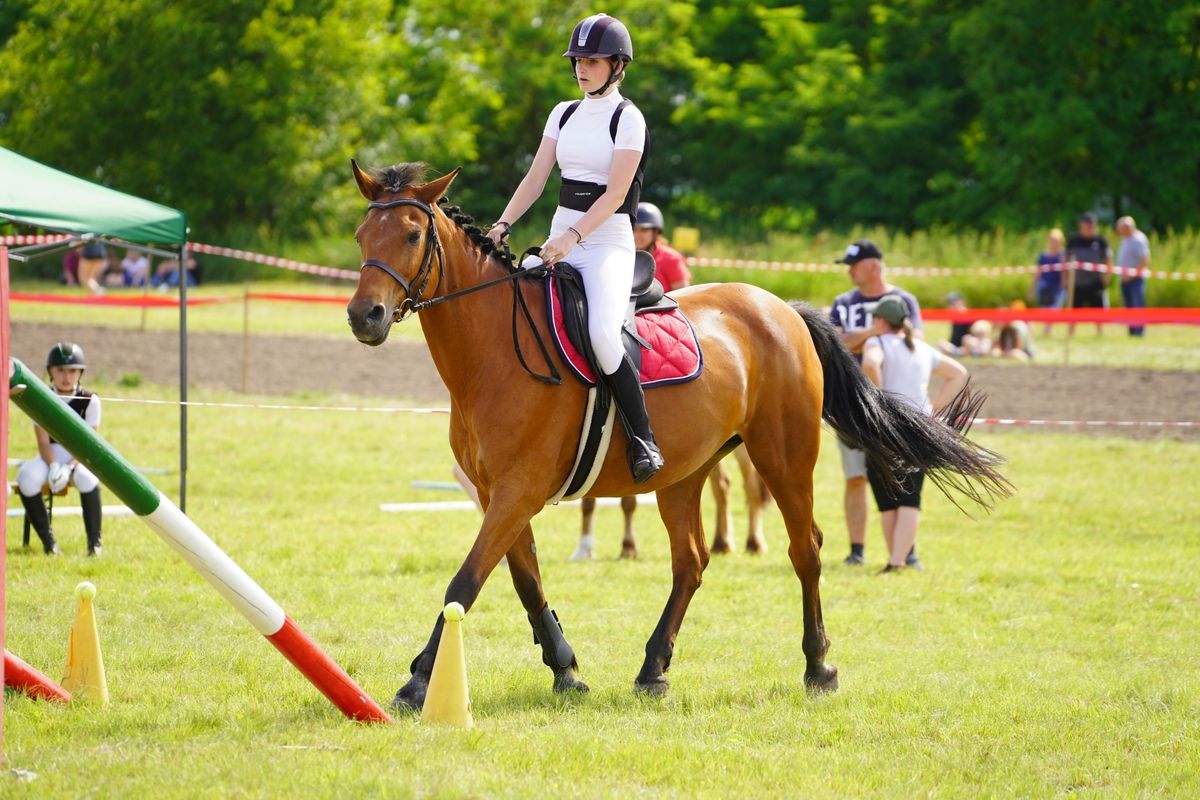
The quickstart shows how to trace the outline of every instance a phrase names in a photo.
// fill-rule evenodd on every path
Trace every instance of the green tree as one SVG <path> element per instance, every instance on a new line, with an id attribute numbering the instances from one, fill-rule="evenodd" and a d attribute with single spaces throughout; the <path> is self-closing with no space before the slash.
<path id="1" fill-rule="evenodd" d="M 208 4 L 171 0 L 132 0 L 114 4 L 101 0 L 36 0 L 0 54 L 0 141 L 34 158 L 106 184 L 187 210 L 198 237 L 229 228 L 267 226 L 292 235 L 320 231 L 329 214 L 338 214 L 348 196 L 345 165 L 359 142 L 376 137 L 382 126 L 383 87 L 373 67 L 388 60 L 390 40 L 383 35 L 391 5 L 383 0 L 269 0 Z"/>

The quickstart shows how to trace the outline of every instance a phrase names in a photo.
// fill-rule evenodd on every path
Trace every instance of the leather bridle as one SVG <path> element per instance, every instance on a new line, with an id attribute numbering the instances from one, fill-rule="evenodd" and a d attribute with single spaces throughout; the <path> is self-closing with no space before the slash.
<path id="1" fill-rule="evenodd" d="M 515 352 L 522 367 L 538 381 L 552 385 L 559 385 L 562 381 L 561 375 L 551 358 L 538 327 L 516 282 L 522 278 L 544 277 L 551 269 L 543 265 L 529 269 L 519 268 L 506 244 L 501 245 L 500 260 L 510 272 L 504 276 L 434 298 L 422 299 L 432 275 L 435 261 L 440 284 L 444 277 L 444 251 L 438 236 L 434 209 L 426 203 L 409 197 L 387 201 L 369 201 L 368 208 L 386 209 L 406 205 L 417 207 L 430 218 L 426 233 L 426 244 L 420 268 L 411 282 L 407 280 L 388 264 L 377 259 L 366 259 L 361 263 L 360 272 L 368 267 L 374 267 L 384 272 L 400 284 L 405 292 L 405 299 L 393 309 L 393 322 L 401 321 L 423 309 L 504 283 L 510 284 L 513 289 L 512 333 Z M 550 374 L 542 375 L 530 368 L 525 359 L 519 343 L 517 320 L 518 309 L 522 312 L 533 333 L 542 357 L 548 368 Z M 529 248 L 521 255 L 537 254 L 540 248 Z"/>
<path id="2" fill-rule="evenodd" d="M 444 251 L 438 236 L 434 209 L 422 201 L 409 198 L 402 198 L 388 201 L 370 201 L 367 208 L 387 209 L 399 206 L 413 206 L 418 208 L 428 216 L 425 247 L 420 268 L 411 283 L 385 262 L 373 258 L 364 260 L 360 268 L 360 272 L 368 267 L 374 267 L 383 271 L 400 284 L 405 293 L 405 297 L 401 303 L 393 309 L 393 322 L 400 321 L 433 303 L 422 298 L 432 276 L 435 260 L 440 283 L 444 275 Z"/>

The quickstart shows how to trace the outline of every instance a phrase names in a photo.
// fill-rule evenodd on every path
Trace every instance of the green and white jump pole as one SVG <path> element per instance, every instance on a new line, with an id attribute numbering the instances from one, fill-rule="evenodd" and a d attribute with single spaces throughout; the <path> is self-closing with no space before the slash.
<path id="1" fill-rule="evenodd" d="M 354 720 L 384 722 L 392 719 L 306 634 L 290 620 L 280 606 L 169 499 L 154 486 L 17 359 L 9 359 L 9 387 L 12 401 L 91 471 L 195 569 L 343 713 Z"/>

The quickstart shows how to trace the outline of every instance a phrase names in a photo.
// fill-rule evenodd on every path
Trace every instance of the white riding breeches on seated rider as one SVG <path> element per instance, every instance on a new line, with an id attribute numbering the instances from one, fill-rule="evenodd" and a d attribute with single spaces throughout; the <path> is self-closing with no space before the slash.
<path id="1" fill-rule="evenodd" d="M 38 495 L 47 481 L 49 474 L 49 465 L 38 455 L 22 465 L 17 476 L 17 482 L 20 493 L 28 498 Z M 99 484 L 99 479 L 81 463 L 75 465 L 70 482 L 82 493 L 92 492 Z M 71 463 L 72 457 L 66 449 L 57 443 L 51 443 L 50 448 L 57 463 L 67 465 Z"/>
<path id="2" fill-rule="evenodd" d="M 582 278 L 587 299 L 589 338 L 601 370 L 607 375 L 617 371 L 625 354 L 621 334 L 632 288 L 635 252 L 631 221 L 627 214 L 616 213 L 566 254 L 562 260 L 577 270 Z M 564 233 L 584 216 L 584 212 L 558 207 L 554 216 L 549 240 Z M 529 257 L 521 265 L 528 268 L 540 265 L 541 259 Z"/>

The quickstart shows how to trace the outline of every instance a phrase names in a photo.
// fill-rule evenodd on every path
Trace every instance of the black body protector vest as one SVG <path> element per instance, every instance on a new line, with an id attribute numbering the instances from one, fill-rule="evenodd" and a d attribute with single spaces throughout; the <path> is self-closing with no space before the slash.
<path id="1" fill-rule="evenodd" d="M 584 212 L 588 211 L 606 190 L 607 186 L 584 181 L 573 180 L 563 177 L 560 182 L 559 205 L 574 210 Z M 624 201 L 616 213 L 625 213 L 631 218 L 631 224 L 636 224 L 636 213 L 643 184 L 645 167 L 650 151 L 650 135 L 647 127 L 644 145 L 640 160 L 631 185 Z M 623 99 L 613 111 L 609 126 L 610 136 L 615 143 L 616 136 L 621 115 L 626 106 L 631 104 L 631 100 Z M 560 132 L 582 101 L 577 99 L 564 110 L 559 120 L 558 127 Z"/>
<path id="2" fill-rule="evenodd" d="M 83 419 L 86 421 L 86 412 L 94 394 L 87 389 L 77 388 L 74 395 L 69 398 L 64 398 L 69 407 Z M 52 443 L 57 443 L 55 439 L 51 436 L 48 440 Z"/>

